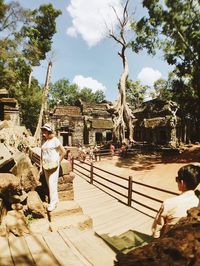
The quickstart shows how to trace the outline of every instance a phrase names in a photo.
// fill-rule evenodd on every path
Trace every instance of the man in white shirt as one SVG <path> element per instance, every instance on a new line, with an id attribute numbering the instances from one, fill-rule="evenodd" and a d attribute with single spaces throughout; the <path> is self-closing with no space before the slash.
<path id="1" fill-rule="evenodd" d="M 152 227 L 153 237 L 156 238 L 160 237 L 165 228 L 172 225 L 176 224 L 181 218 L 187 216 L 187 210 L 193 207 L 197 207 L 199 203 L 199 200 L 194 191 L 197 186 L 200 182 L 200 167 L 196 165 L 189 164 L 180 168 L 178 172 L 178 176 L 176 177 L 176 181 L 179 189 L 182 193 L 175 197 L 167 199 L 163 202 L 160 209 L 157 214 Z"/>

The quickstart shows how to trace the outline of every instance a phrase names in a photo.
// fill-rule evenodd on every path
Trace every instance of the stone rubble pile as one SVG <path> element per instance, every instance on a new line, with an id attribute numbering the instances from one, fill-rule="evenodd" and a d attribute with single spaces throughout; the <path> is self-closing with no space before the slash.
<path id="1" fill-rule="evenodd" d="M 169 266 L 173 265 L 175 266 L 200 265 L 200 207 L 189 209 L 187 218 L 182 218 L 179 223 L 175 225 L 171 228 L 160 238 L 155 240 L 149 244 L 142 247 L 137 248 L 131 251 L 127 255 L 121 254 L 117 254 L 117 260 L 114 265 L 121 266 L 150 266 L 148 265 L 155 266 Z"/>
<path id="2" fill-rule="evenodd" d="M 32 136 L 29 130 L 27 130 L 25 126 L 20 126 L 13 124 L 13 122 L 12 121 L 4 120 L 5 121 L 0 121 L 0 142 L 6 144 L 4 145 L 10 148 L 8 149 L 12 152 L 16 152 L 18 150 L 22 150 L 29 146 L 33 147 L 37 145 L 37 144 L 34 137 Z"/>
<path id="3" fill-rule="evenodd" d="M 31 219 L 47 218 L 47 212 L 46 210 L 48 198 L 48 190 L 44 176 L 39 171 L 38 164 L 31 160 L 30 151 L 36 149 L 40 151 L 33 138 L 25 127 L 15 126 L 9 121 L 0 121 L 0 236 L 4 236 L 10 232 L 18 236 L 25 234 L 29 231 L 29 223 Z M 62 170 L 62 174 L 59 178 L 59 182 L 58 187 L 60 200 L 74 200 L 73 185 L 74 174 L 71 171 L 71 167 L 68 162 L 69 161 L 64 160 L 61 166 Z"/>

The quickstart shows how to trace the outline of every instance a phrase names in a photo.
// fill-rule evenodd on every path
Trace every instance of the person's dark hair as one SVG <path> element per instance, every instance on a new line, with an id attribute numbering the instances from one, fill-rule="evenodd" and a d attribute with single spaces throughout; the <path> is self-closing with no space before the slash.
<path id="1" fill-rule="evenodd" d="M 200 182 L 200 167 L 196 165 L 189 164 L 180 168 L 178 172 L 178 176 L 177 179 L 179 180 L 183 180 L 185 183 L 188 190 L 194 190 Z"/>

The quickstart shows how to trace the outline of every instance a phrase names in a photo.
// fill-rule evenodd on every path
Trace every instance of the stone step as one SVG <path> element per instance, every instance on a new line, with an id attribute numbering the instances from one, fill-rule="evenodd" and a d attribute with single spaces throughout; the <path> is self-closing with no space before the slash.
<path id="1" fill-rule="evenodd" d="M 34 221 L 31 222 L 29 226 L 31 234 L 35 234 L 49 232 L 53 232 L 61 229 L 73 227 L 72 226 L 81 230 L 92 228 L 93 224 L 92 218 L 87 215 L 85 215 L 81 213 L 73 213 L 75 214 L 59 216 L 54 217 L 51 221 L 46 218 L 38 219 Z"/>
<path id="2" fill-rule="evenodd" d="M 52 232 L 57 231 L 61 229 L 67 228 L 71 228 L 72 226 L 81 230 L 90 229 L 93 227 L 93 222 L 91 217 L 87 215 L 81 214 L 72 214 L 74 215 L 66 216 L 59 216 L 54 220 L 49 223 L 49 228 Z"/>
<path id="3" fill-rule="evenodd" d="M 51 221 L 55 220 L 57 217 L 62 216 L 66 216 L 70 215 L 77 214 L 77 213 L 82 214 L 82 209 L 78 203 L 74 201 L 63 201 L 59 202 L 56 209 L 51 212 L 49 212 L 49 214 Z"/>
<path id="4" fill-rule="evenodd" d="M 74 191 L 72 188 L 71 190 L 65 191 L 59 191 L 58 194 L 60 202 L 63 201 L 74 200 Z"/>
<path id="5" fill-rule="evenodd" d="M 69 229 L 59 230 L 59 234 L 63 237 L 64 240 L 69 241 L 70 241 L 80 254 L 86 258 L 92 265 L 99 266 L 105 265 L 106 266 L 110 266 L 114 265 L 115 256 L 116 256 L 115 252 L 100 238 L 95 234 L 93 230 L 89 230 L 81 231 L 75 228 L 71 228 Z"/>
<path id="6" fill-rule="evenodd" d="M 29 227 L 31 235 L 32 234 L 40 234 L 44 232 L 51 232 L 50 223 L 49 225 L 49 220 L 46 218 L 40 218 L 42 219 L 38 219 L 30 222 Z"/>

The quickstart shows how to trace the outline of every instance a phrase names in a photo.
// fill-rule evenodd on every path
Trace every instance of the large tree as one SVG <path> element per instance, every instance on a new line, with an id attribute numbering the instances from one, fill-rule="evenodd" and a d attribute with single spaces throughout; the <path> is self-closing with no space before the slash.
<path id="1" fill-rule="evenodd" d="M 134 109 L 139 108 L 144 101 L 145 100 L 146 92 L 149 87 L 147 85 L 143 86 L 140 82 L 141 81 L 133 81 L 129 79 L 128 78 L 126 86 L 127 94 L 127 101 L 130 105 L 132 109 Z"/>
<path id="2" fill-rule="evenodd" d="M 126 84 L 129 72 L 128 61 L 126 55 L 126 51 L 129 46 L 129 42 L 126 38 L 126 34 L 129 27 L 130 22 L 128 10 L 128 6 L 129 0 L 127 0 L 125 3 L 122 16 L 116 12 L 117 11 L 113 8 L 115 14 L 118 21 L 118 28 L 115 32 L 112 28 L 109 32 L 109 36 L 120 45 L 121 49 L 118 53 L 122 61 L 123 67 L 123 72 L 120 78 L 118 86 L 119 92 L 119 96 L 117 101 L 115 105 L 110 108 L 113 114 L 113 119 L 114 123 L 113 130 L 113 140 L 124 141 L 125 139 L 125 132 L 127 129 L 129 139 L 132 140 L 133 138 L 133 128 L 132 119 L 133 117 L 131 109 L 127 103 L 126 94 Z"/>
<path id="3" fill-rule="evenodd" d="M 165 101 L 168 101 L 172 99 L 173 95 L 171 84 L 169 80 L 162 79 L 158 79 L 158 80 L 154 82 L 153 89 L 155 90 L 151 93 L 151 97 L 153 98 L 157 98 Z"/>
<path id="4" fill-rule="evenodd" d="M 94 92 L 93 93 L 92 89 L 88 88 L 84 88 L 80 90 L 78 96 L 82 101 L 91 102 L 100 103 L 104 101 L 105 99 L 105 95 L 103 91 L 102 90 L 98 90 Z"/>
<path id="5" fill-rule="evenodd" d="M 93 93 L 92 89 L 88 88 L 79 89 L 77 85 L 69 82 L 69 80 L 63 79 L 57 81 L 53 84 L 54 83 L 50 84 L 48 102 L 50 108 L 54 107 L 56 105 L 75 105 L 78 99 L 81 99 L 82 101 L 99 103 L 105 100 L 105 95 L 103 91 L 102 90 L 98 90 L 94 92 Z"/>
<path id="6" fill-rule="evenodd" d="M 200 116 L 200 34 L 200 2 L 197 0 L 168 0 L 164 1 L 154 0 L 143 0 L 143 6 L 147 8 L 148 14 L 139 21 L 137 25 L 137 43 L 133 42 L 132 45 L 134 51 L 138 51 L 143 48 L 147 48 L 148 52 L 156 52 L 155 48 L 162 48 L 164 53 L 164 58 L 170 65 L 174 65 L 174 70 L 175 78 L 173 84 L 174 93 L 172 98 L 178 102 L 181 108 L 183 116 L 188 117 L 197 125 L 199 124 Z"/>
<path id="7" fill-rule="evenodd" d="M 74 105 L 77 99 L 78 92 L 78 88 L 77 85 L 73 84 L 70 84 L 69 80 L 65 79 L 62 79 L 55 82 L 56 83 L 51 83 L 49 87 L 49 91 L 48 102 L 49 107 L 51 108 L 57 105 Z"/>
<path id="8" fill-rule="evenodd" d="M 0 79 L 0 87 L 7 89 L 11 97 L 16 97 L 22 109 L 22 122 L 29 128 L 33 130 L 36 125 L 36 118 L 39 113 L 41 102 L 41 97 L 42 93 L 37 81 L 33 78 L 32 83 L 30 83 L 30 75 L 32 71 L 32 67 L 40 64 L 41 60 L 45 59 L 48 52 L 51 50 L 52 38 L 55 32 L 56 32 L 55 21 L 60 12 L 59 10 L 55 10 L 51 4 L 43 5 L 33 11 L 22 7 L 16 2 L 5 3 L 5 0 L 0 0 Z M 33 119 L 30 118 L 33 113 Z M 30 112 L 30 110 L 34 110 L 34 112 Z"/>

